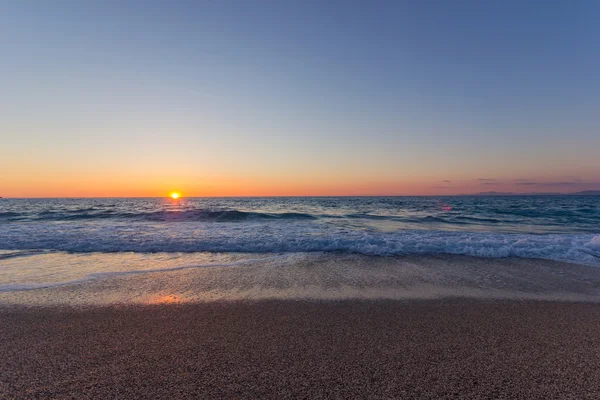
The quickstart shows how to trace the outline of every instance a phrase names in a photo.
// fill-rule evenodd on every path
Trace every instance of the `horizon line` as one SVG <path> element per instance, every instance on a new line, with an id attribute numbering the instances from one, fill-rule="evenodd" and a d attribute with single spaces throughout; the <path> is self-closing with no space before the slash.
<path id="1" fill-rule="evenodd" d="M 184 199 L 205 198 L 313 198 L 342 197 L 346 198 L 359 197 L 450 197 L 473 196 L 487 197 L 518 196 L 561 196 L 576 195 L 587 192 L 599 192 L 598 194 L 588 194 L 591 195 L 600 195 L 600 191 L 600 190 L 586 190 L 584 191 L 562 193 L 558 192 L 487 192 L 452 194 L 390 194 L 368 195 L 266 195 L 262 196 L 258 195 L 220 196 L 180 196 L 178 200 Z M 22 197 L 14 197 L 10 196 L 6 197 L 0 196 L 0 199 L 21 199 L 25 200 L 30 199 L 170 199 L 171 197 L 167 195 L 165 196 L 66 196 L 62 197 L 58 196 Z"/>

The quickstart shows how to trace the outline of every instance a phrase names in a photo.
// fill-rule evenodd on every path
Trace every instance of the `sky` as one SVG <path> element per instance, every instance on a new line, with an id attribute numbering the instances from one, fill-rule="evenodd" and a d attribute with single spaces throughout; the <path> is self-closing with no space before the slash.
<path id="1" fill-rule="evenodd" d="M 522 192 L 569 192 L 600 188 L 600 1 L 345 1 L 225 0 L 196 1 L 56 0 L 50 2 L 0 0 L 0 197 L 164 196 L 175 189 L 185 196 L 352 195 L 439 195 L 499 191 Z"/>

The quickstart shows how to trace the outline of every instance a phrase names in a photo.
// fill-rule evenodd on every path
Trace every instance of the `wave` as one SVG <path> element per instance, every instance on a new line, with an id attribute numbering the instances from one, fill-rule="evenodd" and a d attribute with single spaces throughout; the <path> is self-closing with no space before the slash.
<path id="1" fill-rule="evenodd" d="M 28 216 L 24 213 L 14 212 L 0 212 L 0 221 L 6 220 L 7 221 L 16 221 Z"/>
<path id="2" fill-rule="evenodd" d="M 457 215 L 456 220 L 458 220 L 476 223 L 487 224 L 491 223 L 492 224 L 496 224 L 504 222 L 504 221 L 494 218 L 473 217 L 465 216 L 458 216 Z"/>
<path id="3" fill-rule="evenodd" d="M 419 226 L 437 229 L 457 229 L 468 230 L 471 226 L 477 230 L 485 228 L 489 230 L 522 231 L 557 233 L 563 231 L 596 233 L 600 219 L 594 214 L 584 216 L 571 213 L 568 218 L 559 216 L 552 212 L 542 215 L 536 213 L 535 218 L 522 219 L 529 212 L 521 210 L 517 215 L 506 210 L 486 214 L 477 214 L 461 211 L 426 212 L 402 209 L 393 210 L 398 213 L 391 212 L 344 212 L 337 213 L 324 210 L 320 213 L 298 212 L 266 212 L 262 210 L 249 211 L 235 208 L 210 208 L 166 209 L 158 210 L 121 207 L 98 206 L 75 208 L 49 209 L 39 212 L 13 210 L 0 212 L 0 224 L 27 222 L 60 222 L 125 221 L 162 222 L 166 223 L 191 221 L 217 223 L 238 223 L 258 221 L 273 222 L 318 221 L 352 223 L 367 225 L 393 223 L 402 228 L 415 228 Z"/>
<path id="4" fill-rule="evenodd" d="M 339 217 L 341 218 L 358 219 L 384 221 L 389 221 L 414 224 L 438 224 L 461 225 L 469 225 L 478 224 L 482 225 L 491 224 L 498 224 L 506 221 L 493 218 L 474 217 L 458 215 L 459 216 L 441 216 L 427 215 L 418 217 L 416 216 L 400 216 L 388 215 L 366 214 L 347 214 Z"/>
<path id="5" fill-rule="evenodd" d="M 91 208 L 63 211 L 45 211 L 35 214 L 11 212 L 0 213 L 0 219 L 13 220 L 17 220 L 28 219 L 34 221 L 69 221 L 86 220 L 107 219 L 169 222 L 170 221 L 196 221 L 231 222 L 253 220 L 313 220 L 319 217 L 310 214 L 293 212 L 273 213 L 250 212 L 235 210 L 195 210 L 173 211 L 137 212 L 119 212 L 111 210 L 99 211 L 92 207 Z"/>
<path id="6" fill-rule="evenodd" d="M 133 212 L 119 212 L 111 210 L 98 211 L 94 207 L 90 208 L 65 211 L 46 211 L 33 215 L 12 212 L 0 214 L 0 218 L 15 219 L 27 218 L 36 221 L 70 221 L 104 219 L 129 220 L 164 222 L 191 221 L 216 222 L 242 222 L 252 220 L 303 220 L 338 219 L 386 220 L 390 221 L 412 223 L 437 223 L 462 224 L 461 220 L 469 220 L 486 223 L 487 219 L 460 217 L 455 220 L 431 215 L 419 217 L 409 217 L 390 215 L 366 214 L 314 214 L 294 212 L 272 213 L 242 211 L 238 210 L 204 210 L 200 209 L 177 211 Z"/>
<path id="7" fill-rule="evenodd" d="M 600 266 L 600 234 L 527 234 L 483 232 L 479 233 L 436 230 L 404 230 L 389 232 L 349 229 L 342 226 L 309 223 L 289 225 L 285 224 L 230 224 L 208 225 L 203 223 L 146 225 L 124 222 L 119 224 L 84 226 L 74 223 L 62 223 L 58 227 L 52 224 L 22 224 L 5 232 L 0 225 L 0 249 L 11 250 L 34 250 L 39 249 L 75 252 L 230 252 L 257 253 L 310 252 L 346 252 L 373 255 L 422 254 L 451 254 L 490 257 L 519 257 L 548 259 Z"/>

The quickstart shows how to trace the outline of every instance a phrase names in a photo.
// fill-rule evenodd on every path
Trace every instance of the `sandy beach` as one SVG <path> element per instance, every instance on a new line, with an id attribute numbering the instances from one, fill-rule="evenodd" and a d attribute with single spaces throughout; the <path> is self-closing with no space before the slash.
<path id="1" fill-rule="evenodd" d="M 219 302 L 200 304 L 131 305 L 77 308 L 53 307 L 3 307 L 0 311 L 0 398 L 277 398 L 450 398 L 591 399 L 600 397 L 600 307 L 596 304 L 581 303 L 468 299 L 439 299 L 435 300 L 255 301 Z"/>

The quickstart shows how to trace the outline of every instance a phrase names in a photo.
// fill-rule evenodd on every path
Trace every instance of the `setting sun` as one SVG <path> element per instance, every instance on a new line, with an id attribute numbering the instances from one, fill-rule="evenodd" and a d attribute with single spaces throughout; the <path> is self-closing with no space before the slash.
<path id="1" fill-rule="evenodd" d="M 170 193 L 172 194 L 170 195 L 172 199 L 178 199 L 180 196 L 180 194 L 176 192 L 172 192 L 174 193 Z"/>

